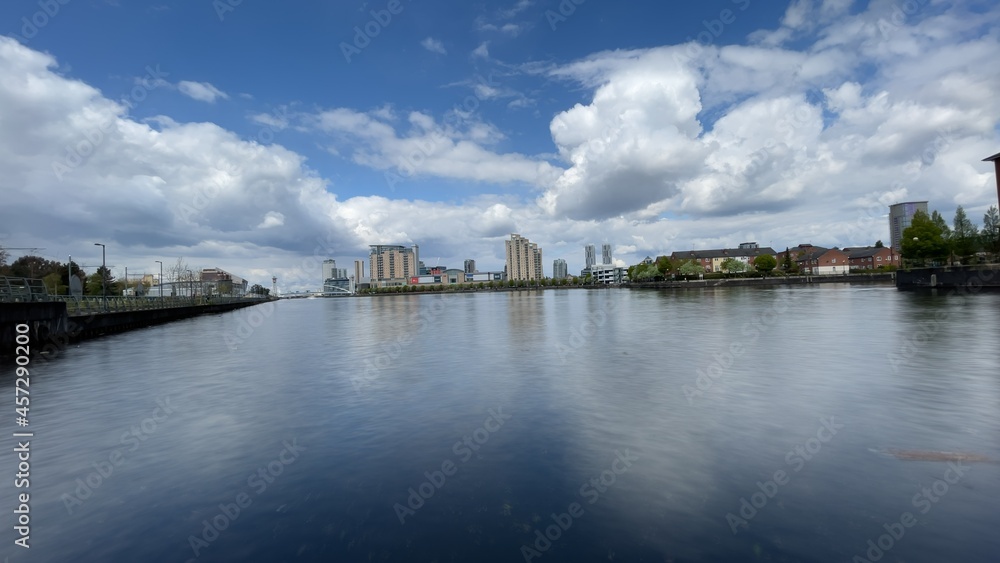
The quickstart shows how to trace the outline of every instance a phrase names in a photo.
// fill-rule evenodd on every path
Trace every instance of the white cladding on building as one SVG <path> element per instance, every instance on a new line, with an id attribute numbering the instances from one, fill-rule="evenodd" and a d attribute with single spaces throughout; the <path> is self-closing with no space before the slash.
<path id="1" fill-rule="evenodd" d="M 585 246 L 585 268 L 590 268 L 596 264 L 596 250 L 594 245 L 590 244 Z"/>
<path id="2" fill-rule="evenodd" d="M 613 261 L 612 258 L 612 248 L 611 244 L 605 243 L 602 246 L 602 265 L 611 265 Z"/>

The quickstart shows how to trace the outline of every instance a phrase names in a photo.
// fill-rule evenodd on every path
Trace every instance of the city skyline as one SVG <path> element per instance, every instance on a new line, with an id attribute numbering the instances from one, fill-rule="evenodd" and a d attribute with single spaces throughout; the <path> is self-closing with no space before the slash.
<path id="1" fill-rule="evenodd" d="M 0 73 L 1 167 L 0 246 L 45 249 L 35 253 L 47 259 L 96 264 L 95 240 L 106 244 L 108 264 L 138 274 L 157 273 L 156 260 L 227 269 L 267 288 L 273 275 L 286 290 L 315 288 L 327 257 L 345 264 L 366 257 L 369 244 L 419 244 L 429 263 L 460 265 L 470 257 L 486 272 L 503 268 L 503 239 L 520 232 L 578 272 L 583 245 L 614 240 L 613 256 L 627 265 L 677 249 L 734 247 L 747 239 L 782 248 L 802 243 L 844 248 L 889 241 L 888 207 L 896 202 L 923 201 L 949 219 L 960 204 L 976 224 L 997 197 L 993 163 L 982 160 L 1000 151 L 1000 77 L 993 70 L 1000 12 L 994 2 L 967 0 L 951 3 L 827 0 L 768 3 L 724 0 L 693 4 L 640 0 L 627 5 L 511 0 L 452 6 L 408 3 L 356 53 L 357 33 L 388 5 L 346 6 L 307 1 L 290 5 L 243 3 L 219 13 L 211 3 L 63 3 L 50 15 L 33 2 L 0 4 Z M 261 40 L 260 30 L 297 37 L 287 44 Z M 100 46 L 89 39 L 96 30 L 104 39 Z"/>

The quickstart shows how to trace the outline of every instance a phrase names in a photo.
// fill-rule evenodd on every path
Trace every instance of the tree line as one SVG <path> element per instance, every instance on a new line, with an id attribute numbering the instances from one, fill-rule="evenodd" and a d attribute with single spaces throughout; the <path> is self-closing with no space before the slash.
<path id="1" fill-rule="evenodd" d="M 915 265 L 926 265 L 930 263 L 957 264 L 969 264 L 981 261 L 994 262 L 1000 261 L 1000 213 L 997 206 L 991 206 L 984 215 L 981 228 L 972 222 L 968 217 L 962 206 L 958 206 L 950 227 L 939 212 L 935 210 L 929 215 L 921 211 L 916 212 L 911 220 L 911 224 L 902 232 L 901 251 L 904 259 L 911 261 Z"/>
<path id="2" fill-rule="evenodd" d="M 148 293 L 149 289 L 155 285 L 149 277 L 144 280 L 130 274 L 129 281 L 115 276 L 109 268 L 100 265 L 90 275 L 75 261 L 68 263 L 27 254 L 10 262 L 10 253 L 0 246 L 0 276 L 24 278 L 41 279 L 49 293 L 55 295 L 69 295 L 70 276 L 76 277 L 80 282 L 84 295 L 91 296 L 120 296 L 127 289 L 137 290 L 141 286 L 138 293 Z M 190 268 L 183 258 L 178 258 L 176 262 L 163 270 L 164 282 L 182 282 L 197 279 L 197 274 Z M 255 283 L 248 293 L 267 296 L 271 291 Z M 154 280 L 159 277 L 160 271 L 153 273 Z M 220 293 L 226 293 L 224 287 L 219 287 Z"/>

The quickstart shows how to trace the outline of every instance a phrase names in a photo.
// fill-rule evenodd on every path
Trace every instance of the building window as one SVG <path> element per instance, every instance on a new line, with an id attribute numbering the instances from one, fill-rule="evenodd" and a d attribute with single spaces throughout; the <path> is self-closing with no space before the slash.
<path id="1" fill-rule="evenodd" d="M 882 261 L 882 257 L 880 255 L 878 258 L 878 261 Z"/>

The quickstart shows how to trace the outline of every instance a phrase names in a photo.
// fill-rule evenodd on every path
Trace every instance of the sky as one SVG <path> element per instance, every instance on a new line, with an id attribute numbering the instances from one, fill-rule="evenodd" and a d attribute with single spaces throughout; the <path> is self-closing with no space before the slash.
<path id="1" fill-rule="evenodd" d="M 688 249 L 732 247 L 751 240 L 779 250 L 802 243 L 843 247 L 888 242 L 888 204 L 926 200 L 949 219 L 960 204 L 976 223 L 998 199 L 992 165 L 981 160 L 1000 151 L 1000 43 L 1000 8 L 994 0 L 791 0 L 630 1 L 584 0 L 273 2 L 226 0 L 11 0 L 0 3 L 0 246 L 28 248 L 49 259 L 100 266 L 102 242 L 114 274 L 152 272 L 181 258 L 193 268 L 219 267 L 266 287 L 276 275 L 280 292 L 320 289 L 322 258 L 351 270 L 372 244 L 417 244 L 427 266 L 461 267 L 471 257 L 482 272 L 504 269 L 504 240 L 516 232 L 541 246 L 547 276 L 555 258 L 565 259 L 572 274 L 584 267 L 584 245 L 611 243 L 619 265 Z"/>

